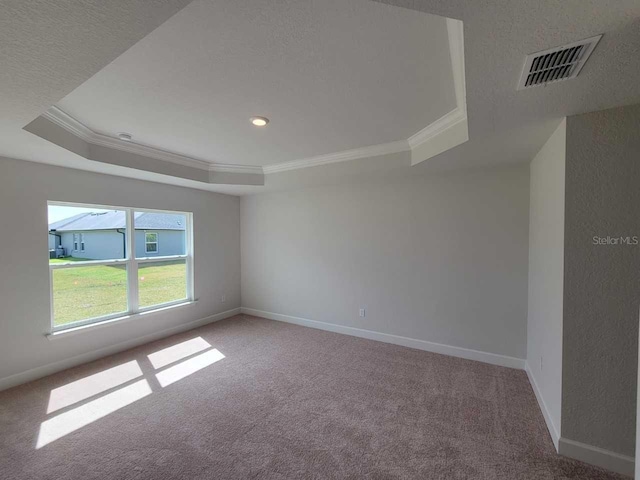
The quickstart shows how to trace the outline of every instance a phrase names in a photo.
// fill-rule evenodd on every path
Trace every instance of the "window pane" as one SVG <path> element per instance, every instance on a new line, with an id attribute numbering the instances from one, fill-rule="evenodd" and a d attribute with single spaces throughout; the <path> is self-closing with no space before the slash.
<path id="1" fill-rule="evenodd" d="M 50 263 L 64 263 L 70 261 L 121 259 L 126 258 L 126 213 L 122 210 L 107 210 L 99 208 L 65 206 L 50 204 L 48 208 L 48 244 Z"/>
<path id="2" fill-rule="evenodd" d="M 128 311 L 127 296 L 127 280 L 126 269 L 125 265 L 111 266 L 86 266 L 58 269 L 52 270 L 53 286 L 54 326 L 58 327 L 73 322 L 124 312 Z"/>
<path id="3" fill-rule="evenodd" d="M 155 262 L 139 264 L 138 270 L 139 300 L 139 307 L 143 308 L 176 301 L 187 298 L 186 260 L 177 260 L 175 261 Z"/>
<path id="4" fill-rule="evenodd" d="M 135 243 L 136 257 L 141 258 L 145 257 L 182 255 L 186 255 L 186 226 L 187 220 L 186 215 L 175 213 L 141 212 L 134 212 L 135 238 Z"/>

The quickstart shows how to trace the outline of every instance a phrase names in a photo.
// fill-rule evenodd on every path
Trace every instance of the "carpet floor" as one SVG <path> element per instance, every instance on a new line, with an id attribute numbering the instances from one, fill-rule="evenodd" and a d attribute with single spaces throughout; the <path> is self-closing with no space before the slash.
<path id="1" fill-rule="evenodd" d="M 303 478 L 438 479 L 619 479 L 626 478 L 556 455 L 525 372 L 292 325 L 241 315 L 33 381 L 0 393 L 0 477 L 4 479 L 225 479 L 248 478 L 287 479 Z"/>

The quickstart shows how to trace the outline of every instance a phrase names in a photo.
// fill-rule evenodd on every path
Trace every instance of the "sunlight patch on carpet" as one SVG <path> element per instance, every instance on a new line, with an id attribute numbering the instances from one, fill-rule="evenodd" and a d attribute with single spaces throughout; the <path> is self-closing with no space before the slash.
<path id="1" fill-rule="evenodd" d="M 151 394 L 152 390 L 147 381 L 143 379 L 139 381 L 84 404 L 47 420 L 41 424 L 36 447 L 38 449 L 104 417 L 111 413 Z"/>
<path id="2" fill-rule="evenodd" d="M 212 346 L 209 343 L 201 337 L 196 337 L 148 355 L 149 360 L 155 369 L 159 369 L 177 361 L 209 348 Z"/>
<path id="3" fill-rule="evenodd" d="M 118 386 L 143 375 L 143 374 L 137 361 L 132 361 L 100 372 L 95 374 L 67 384 L 61 387 L 51 390 L 49 400 L 47 411 L 48 414 L 69 406 Z"/>
<path id="4" fill-rule="evenodd" d="M 206 352 L 184 361 L 158 373 L 156 377 L 161 386 L 165 387 L 190 375 L 216 362 L 225 358 L 225 356 L 215 348 Z"/>

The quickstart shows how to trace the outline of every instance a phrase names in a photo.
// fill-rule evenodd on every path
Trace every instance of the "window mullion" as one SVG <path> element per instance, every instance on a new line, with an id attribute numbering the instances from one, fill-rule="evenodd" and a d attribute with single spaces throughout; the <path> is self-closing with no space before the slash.
<path id="1" fill-rule="evenodd" d="M 133 209 L 127 209 L 127 220 L 126 224 L 127 240 L 127 286 L 129 311 L 136 314 L 139 310 L 138 281 L 138 266 L 135 253 L 135 226 L 134 213 Z"/>
<path id="2" fill-rule="evenodd" d="M 83 223 L 73 229 L 69 228 L 58 235 L 67 255 L 75 258 L 51 261 L 49 267 L 51 318 L 50 332 L 59 331 L 117 319 L 134 318 L 141 314 L 160 308 L 177 305 L 194 300 L 194 264 L 193 213 L 185 212 L 137 209 L 133 207 L 118 207 L 48 202 L 49 216 L 65 213 L 55 211 L 54 207 L 67 207 L 81 209 Z M 117 220 L 117 227 L 112 235 L 89 240 L 90 248 L 86 248 L 85 230 L 89 232 L 97 225 L 101 215 Z M 75 305 L 79 306 L 70 314 L 65 312 Z M 142 235 L 136 236 L 136 221 Z M 136 254 L 136 243 L 140 251 L 140 258 Z M 98 212 L 88 211 L 94 208 L 102 210 Z M 58 231 L 49 229 L 49 235 Z M 124 269 L 127 277 L 122 278 Z M 157 226 L 160 232 L 153 230 Z"/>
<path id="3" fill-rule="evenodd" d="M 49 274 L 50 296 L 50 323 L 51 333 L 55 328 L 55 322 L 54 299 L 54 288 L 53 269 L 49 268 Z"/>
<path id="4" fill-rule="evenodd" d="M 193 229 L 192 223 L 193 221 L 193 214 L 189 212 L 186 216 L 185 235 L 186 233 L 185 244 L 185 252 L 187 256 L 186 262 L 187 284 L 187 296 L 189 300 L 195 300 L 194 283 L 194 275 L 193 260 L 194 252 Z"/>

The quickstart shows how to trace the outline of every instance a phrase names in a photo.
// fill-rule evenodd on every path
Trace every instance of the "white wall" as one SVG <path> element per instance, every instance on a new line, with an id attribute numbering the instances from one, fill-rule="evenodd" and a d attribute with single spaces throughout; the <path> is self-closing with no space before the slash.
<path id="1" fill-rule="evenodd" d="M 528 370 L 552 437 L 557 448 L 560 434 L 562 390 L 562 329 L 563 307 L 565 175 L 566 145 L 566 120 L 564 119 L 530 164 L 529 253 L 528 312 L 527 345 L 527 358 Z"/>
<path id="2" fill-rule="evenodd" d="M 638 313 L 640 305 L 640 244 L 633 239 L 640 240 L 640 104 L 568 117 L 567 127 L 565 254 L 563 340 L 562 438 L 606 450 L 625 457 L 627 472 L 632 472 L 635 443 L 636 388 L 638 357 Z"/>
<path id="3" fill-rule="evenodd" d="M 527 165 L 521 165 L 403 180 L 310 188 L 305 190 L 241 197 L 242 247 L 242 299 L 243 307 L 521 358 L 526 356 L 527 277 L 528 238 L 529 174 Z M 357 313 L 360 306 L 366 307 L 366 318 L 360 318 Z"/>
<path id="4" fill-rule="evenodd" d="M 181 326 L 240 306 L 240 201 L 237 197 L 160 184 L 67 169 L 22 161 L 0 158 L 0 223 L 3 227 L 0 255 L 0 388 L 23 381 L 31 375 L 50 372 L 39 367 L 52 364 L 60 368 L 71 365 L 75 356 L 79 361 L 106 348 Z M 195 275 L 195 296 L 199 301 L 195 304 L 140 317 L 125 323 L 117 323 L 50 340 L 45 337 L 50 325 L 50 307 L 48 263 L 47 200 L 187 211 L 194 213 Z M 223 292 L 226 296 L 226 303 L 219 302 Z M 31 374 L 19 375 L 32 369 Z"/>

